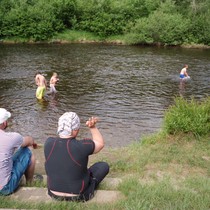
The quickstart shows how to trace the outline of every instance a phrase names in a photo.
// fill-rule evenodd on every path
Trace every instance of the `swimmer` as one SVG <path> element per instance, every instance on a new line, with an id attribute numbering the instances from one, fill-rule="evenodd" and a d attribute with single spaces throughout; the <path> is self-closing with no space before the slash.
<path id="1" fill-rule="evenodd" d="M 44 96 L 46 90 L 47 84 L 47 82 L 45 78 L 42 74 L 38 72 L 37 74 L 36 72 L 35 78 L 35 82 L 38 87 L 37 86 L 36 94 L 36 98 L 38 99 L 42 99 Z"/>
<path id="2" fill-rule="evenodd" d="M 50 80 L 50 93 L 56 93 L 57 91 L 55 87 L 56 84 L 59 80 L 57 73 L 54 72 Z"/>
<path id="3" fill-rule="evenodd" d="M 183 69 L 182 67 L 182 70 L 180 72 L 180 79 L 190 78 L 187 72 L 188 66 L 189 65 L 185 65 Z"/>

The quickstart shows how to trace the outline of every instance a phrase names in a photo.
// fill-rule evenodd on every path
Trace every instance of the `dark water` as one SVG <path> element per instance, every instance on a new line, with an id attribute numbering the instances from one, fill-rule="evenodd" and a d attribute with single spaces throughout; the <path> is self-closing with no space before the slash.
<path id="1" fill-rule="evenodd" d="M 169 105 L 173 104 L 173 97 L 181 95 L 187 98 L 194 97 L 200 101 L 210 94 L 210 50 L 198 49 L 163 48 L 128 46 L 119 46 L 92 44 L 68 44 L 66 45 L 0 45 L 0 107 L 6 107 L 12 114 L 12 119 L 8 130 L 17 131 L 24 135 L 31 135 L 40 143 L 44 143 L 47 137 L 56 135 L 57 121 L 60 115 L 67 111 L 76 111 L 80 117 L 82 125 L 79 137 L 90 137 L 89 131 L 84 125 L 89 116 L 98 116 L 100 119 L 99 127 L 105 139 L 107 146 L 115 147 L 124 146 L 134 141 L 138 141 L 142 136 L 158 131 L 161 127 L 164 111 Z M 44 101 L 38 101 L 35 97 L 36 86 L 34 80 L 35 72 L 38 70 L 45 74 L 48 81 L 54 71 L 58 73 L 60 81 L 57 87 L 58 93 L 55 97 L 48 95 Z M 188 64 L 189 68 L 188 72 L 191 77 L 191 80 L 180 86 L 179 73 L 184 64 Z"/>

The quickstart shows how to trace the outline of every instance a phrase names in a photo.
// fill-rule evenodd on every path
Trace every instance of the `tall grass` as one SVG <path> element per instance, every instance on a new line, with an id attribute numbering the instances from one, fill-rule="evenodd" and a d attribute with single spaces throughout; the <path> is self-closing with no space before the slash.
<path id="1" fill-rule="evenodd" d="M 168 134 L 185 133 L 191 133 L 198 138 L 202 136 L 209 135 L 210 133 L 210 97 L 206 98 L 204 101 L 200 102 L 196 101 L 195 99 L 191 99 L 191 101 L 187 101 L 187 100 L 181 97 L 177 98 L 175 98 L 175 104 L 170 107 L 169 108 L 166 112 L 164 118 L 164 123 L 163 128 Z"/>
<path id="2" fill-rule="evenodd" d="M 94 41 L 98 42 L 103 41 L 99 36 L 92 34 L 94 33 L 83 31 L 67 30 L 66 30 L 61 33 L 56 34 L 53 38 L 53 39 L 57 39 L 73 42 L 79 42 Z"/>

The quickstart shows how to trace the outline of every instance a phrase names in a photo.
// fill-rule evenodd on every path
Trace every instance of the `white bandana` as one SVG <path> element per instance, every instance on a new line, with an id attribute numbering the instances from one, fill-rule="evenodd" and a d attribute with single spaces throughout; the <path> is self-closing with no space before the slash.
<path id="1" fill-rule="evenodd" d="M 71 135 L 71 134 L 73 130 L 78 130 L 80 127 L 80 120 L 77 114 L 73 112 L 68 112 L 64 113 L 59 119 L 58 124 L 57 134 L 60 135 L 66 136 L 67 135 Z"/>

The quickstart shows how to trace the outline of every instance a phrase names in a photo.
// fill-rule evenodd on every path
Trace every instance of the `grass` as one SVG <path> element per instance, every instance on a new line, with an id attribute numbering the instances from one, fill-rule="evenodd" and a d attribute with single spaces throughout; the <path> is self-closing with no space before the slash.
<path id="1" fill-rule="evenodd" d="M 7 208 L 42 209 L 79 209 L 83 208 L 94 209 L 186 209 L 207 210 L 210 206 L 210 152 L 210 146 L 209 139 L 202 138 L 202 141 L 197 141 L 193 135 L 189 136 L 185 135 L 173 136 L 169 135 L 160 141 L 153 144 L 144 143 L 145 139 L 141 142 L 132 144 L 125 148 L 113 149 L 109 149 L 104 153 L 97 156 L 97 160 L 104 160 L 110 163 L 111 168 L 109 176 L 122 178 L 123 180 L 118 189 L 125 195 L 125 199 L 119 201 L 111 204 L 90 204 L 84 203 L 58 202 L 51 204 L 45 204 L 21 203 L 13 201 L 6 197 L 0 197 L 0 208 Z"/>
<path id="2" fill-rule="evenodd" d="M 198 137 L 191 130 L 188 132 L 178 132 L 172 135 L 164 130 L 156 134 L 144 137 L 142 141 L 134 143 L 126 147 L 115 149 L 108 148 L 103 152 L 91 157 L 90 161 L 93 162 L 102 160 L 107 161 L 110 165 L 110 177 L 118 177 L 123 180 L 118 189 L 124 196 L 124 198 L 114 203 L 108 204 L 81 203 L 63 202 L 59 202 L 47 204 L 41 203 L 22 203 L 13 201 L 7 197 L 0 197 L 0 208 L 7 208 L 42 209 L 81 209 L 86 208 L 92 210 L 103 209 L 118 210 L 145 210 L 160 210 L 164 209 L 171 210 L 210 210 L 210 139 L 209 133 Z M 202 106 L 208 105 L 208 99 Z M 107 189 L 102 184 L 101 189 Z M 191 109 L 190 106 L 186 106 L 186 109 Z"/>
<path id="3" fill-rule="evenodd" d="M 71 42 L 99 42 L 104 40 L 98 36 L 94 35 L 93 33 L 82 31 L 66 30 L 65 31 L 54 36 L 53 39 L 58 40 L 63 40 Z"/>
<path id="4" fill-rule="evenodd" d="M 101 43 L 120 44 L 126 44 L 125 40 L 124 42 L 124 37 L 123 35 L 119 36 L 113 36 L 105 38 L 103 37 L 98 36 L 93 33 L 84 31 L 67 30 L 63 31 L 63 32 L 55 34 L 52 38 L 48 40 L 42 41 L 40 42 L 47 43 Z M 18 37 L 8 37 L 10 38 L 5 38 L 2 40 L 0 40 L 1 41 L 4 43 L 35 43 L 35 41 L 34 40 Z"/>
<path id="5" fill-rule="evenodd" d="M 33 39 L 29 38 L 24 38 L 13 36 L 15 37 L 6 37 L 0 40 L 0 43 L 12 44 L 19 43 L 32 43 L 30 44 L 37 43 L 104 43 L 113 44 L 134 45 L 140 45 L 139 41 L 142 38 L 135 34 L 115 35 L 107 37 L 102 37 L 98 36 L 93 33 L 84 31 L 79 31 L 66 29 L 66 30 L 56 34 L 51 38 L 47 40 L 37 41 Z M 196 48 L 209 49 L 210 47 L 210 46 L 198 44 L 184 44 L 180 46 L 186 48 Z M 158 45 L 159 47 L 159 43 L 154 43 L 153 44 L 151 40 L 148 40 L 146 44 L 147 45 L 153 45 L 151 46 Z M 145 43 L 142 44 L 145 45 Z"/>
<path id="6" fill-rule="evenodd" d="M 175 99 L 175 104 L 170 107 L 165 114 L 164 123 L 164 128 L 167 133 L 175 134 L 179 132 L 190 133 L 190 132 L 194 135 L 199 138 L 201 136 L 209 134 L 210 130 L 210 97 L 201 102 L 199 102 L 193 99 L 192 98 L 190 102 L 185 99 L 180 97 Z"/>

